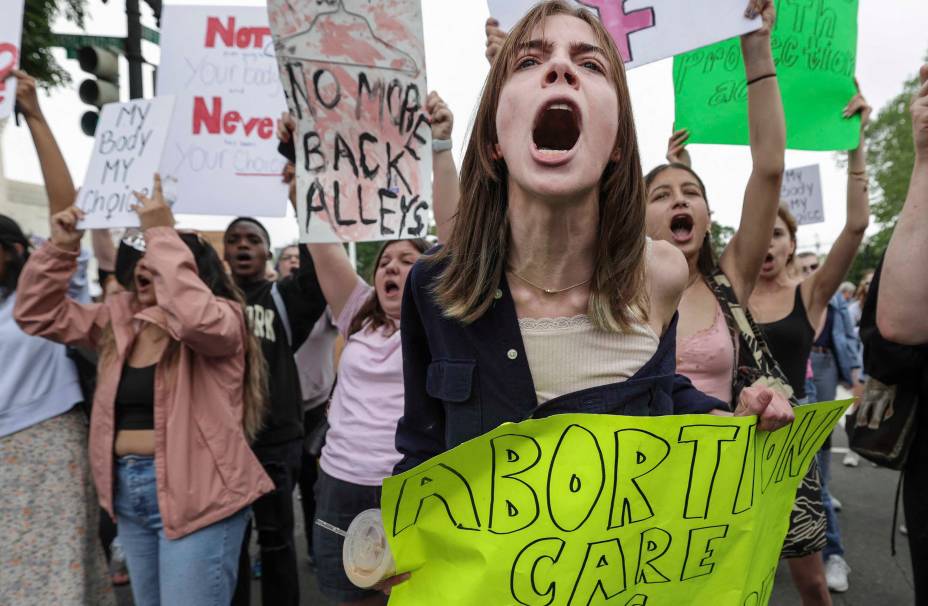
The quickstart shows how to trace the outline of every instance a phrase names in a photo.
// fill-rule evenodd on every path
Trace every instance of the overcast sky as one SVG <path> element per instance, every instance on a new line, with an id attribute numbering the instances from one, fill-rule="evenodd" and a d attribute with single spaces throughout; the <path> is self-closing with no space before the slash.
<path id="1" fill-rule="evenodd" d="M 485 0 L 422 0 L 429 88 L 440 92 L 455 114 L 454 155 L 459 161 L 470 119 L 488 68 L 484 55 L 483 23 L 489 14 Z M 860 0 L 857 70 L 861 87 L 871 104 L 878 109 L 901 90 L 902 82 L 914 74 L 928 49 L 928 3 L 923 0 Z M 645 171 L 662 161 L 674 114 L 671 59 L 632 70 L 629 79 Z M 750 170 L 750 156 L 748 147 L 695 145 L 691 149 L 695 166 L 706 183 L 716 220 L 727 225 L 738 225 L 743 192 Z M 78 119 L 87 108 L 78 98 L 75 90 L 82 77 L 76 61 L 65 60 L 63 51 L 55 51 L 74 77 L 74 86 L 41 98 L 43 108 L 77 182 L 83 180 L 93 141 L 81 133 Z M 827 222 L 800 228 L 800 248 L 809 248 L 819 243 L 824 253 L 839 232 L 845 219 L 845 173 L 836 164 L 836 153 L 787 151 L 787 167 L 821 163 Z M 40 183 L 41 175 L 27 130 L 9 123 L 2 136 L 4 168 L 8 178 Z M 124 3 L 88 0 L 88 34 L 125 36 Z M 267 222 L 277 245 L 296 239 L 297 229 L 293 219 L 272 219 Z M 184 226 L 206 229 L 224 229 L 228 217 L 186 217 L 180 219 Z M 256 1 L 201 1 L 176 4 L 255 5 Z M 157 63 L 158 47 L 145 43 L 146 60 Z M 59 32 L 78 33 L 74 25 L 63 21 L 54 28 Z M 146 7 L 143 21 L 150 26 L 155 25 Z M 629 9 L 642 2 L 630 0 Z M 125 72 L 120 82 L 127 88 Z"/>

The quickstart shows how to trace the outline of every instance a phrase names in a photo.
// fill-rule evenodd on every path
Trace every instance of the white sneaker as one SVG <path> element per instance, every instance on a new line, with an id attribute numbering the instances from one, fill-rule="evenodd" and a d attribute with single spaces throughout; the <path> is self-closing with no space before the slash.
<path id="1" fill-rule="evenodd" d="M 833 508 L 835 512 L 840 512 L 843 508 L 842 504 L 836 497 L 832 496 L 830 498 L 832 505 Z"/>
<path id="2" fill-rule="evenodd" d="M 838 555 L 831 555 L 825 563 L 825 572 L 827 585 L 830 591 L 838 593 L 846 592 L 849 586 L 848 579 L 848 575 L 851 571 L 850 567 L 842 557 Z"/>
<path id="3" fill-rule="evenodd" d="M 856 452 L 849 450 L 845 455 L 843 459 L 843 465 L 849 467 L 858 467 L 859 462 L 860 458 Z"/>

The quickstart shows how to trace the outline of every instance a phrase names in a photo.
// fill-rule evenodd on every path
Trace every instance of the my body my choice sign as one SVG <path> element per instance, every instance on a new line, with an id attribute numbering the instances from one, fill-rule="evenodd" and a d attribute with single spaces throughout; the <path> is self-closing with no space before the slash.
<path id="1" fill-rule="evenodd" d="M 794 423 L 776 432 L 756 432 L 755 419 L 692 415 L 644 418 L 606 415 L 564 415 L 502 426 L 384 482 L 382 504 L 384 528 L 399 572 L 413 571 L 410 580 L 393 588 L 391 606 L 419 604 L 556 606 L 695 604 L 758 606 L 768 601 L 796 490 L 817 451 L 851 402 L 841 401 L 798 407 Z"/>

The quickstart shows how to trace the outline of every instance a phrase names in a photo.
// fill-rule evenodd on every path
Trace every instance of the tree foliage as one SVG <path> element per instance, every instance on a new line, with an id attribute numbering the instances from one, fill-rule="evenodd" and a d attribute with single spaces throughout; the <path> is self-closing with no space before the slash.
<path id="1" fill-rule="evenodd" d="M 71 80 L 70 75 L 55 59 L 52 54 L 53 42 L 52 26 L 60 15 L 79 26 L 84 27 L 86 0 L 25 0 L 21 50 L 21 68 L 37 79 L 42 87 L 49 89 L 69 84 Z"/>
<path id="2" fill-rule="evenodd" d="M 385 243 L 377 241 L 372 242 L 360 242 L 356 244 L 357 266 L 357 274 L 373 285 L 373 277 L 374 263 L 381 247 Z"/>
<path id="3" fill-rule="evenodd" d="M 713 249 L 717 254 L 721 254 L 735 233 L 736 232 L 735 228 L 725 225 L 723 225 L 713 221 L 710 227 L 710 236 L 712 241 Z"/>

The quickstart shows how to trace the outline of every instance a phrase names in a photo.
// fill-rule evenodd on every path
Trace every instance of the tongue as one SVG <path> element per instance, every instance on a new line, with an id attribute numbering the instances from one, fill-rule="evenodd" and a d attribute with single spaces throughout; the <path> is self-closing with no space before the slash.
<path id="1" fill-rule="evenodd" d="M 679 239 L 687 238 L 690 234 L 690 230 L 683 227 L 679 227 L 672 230 L 673 235 Z"/>

